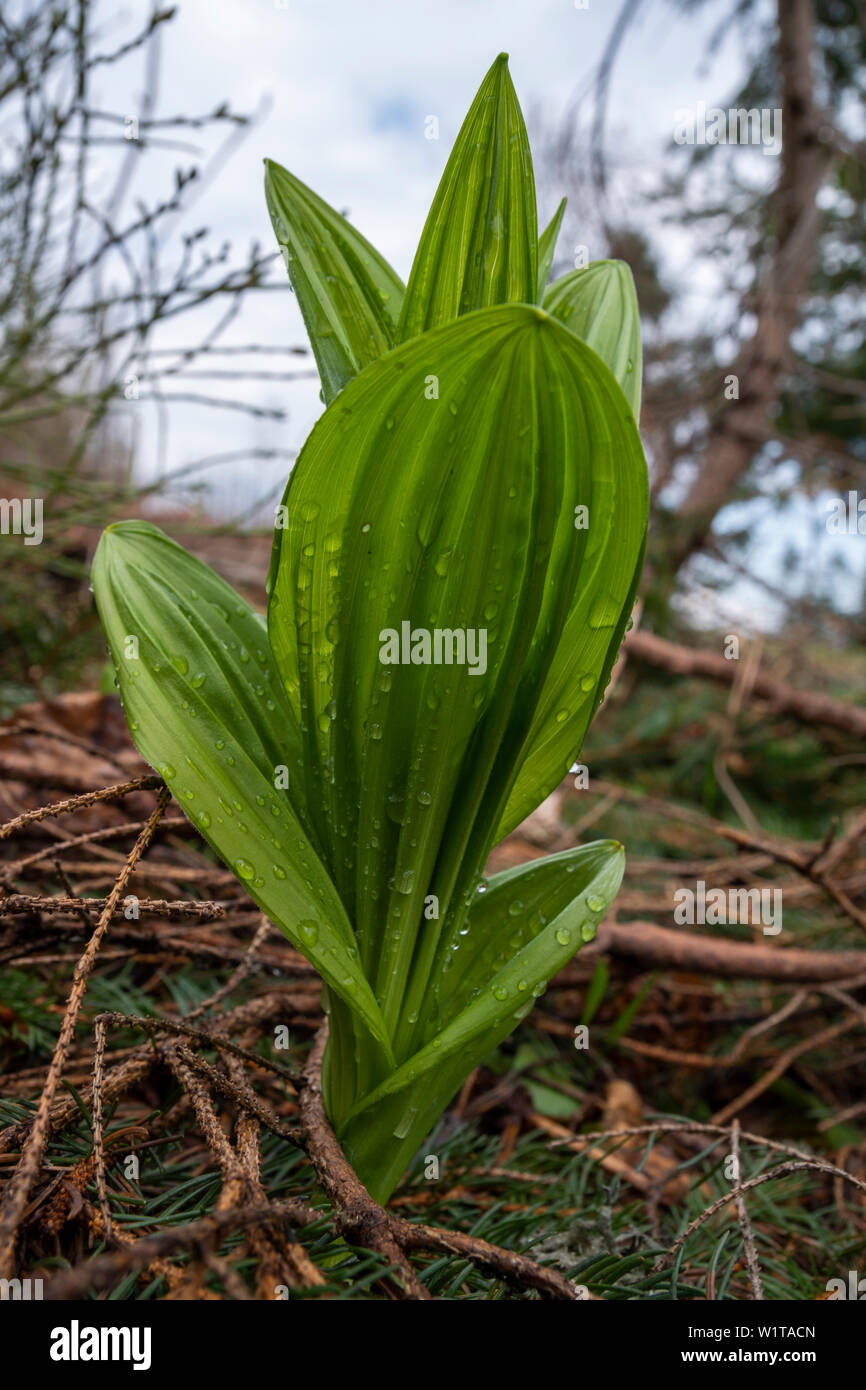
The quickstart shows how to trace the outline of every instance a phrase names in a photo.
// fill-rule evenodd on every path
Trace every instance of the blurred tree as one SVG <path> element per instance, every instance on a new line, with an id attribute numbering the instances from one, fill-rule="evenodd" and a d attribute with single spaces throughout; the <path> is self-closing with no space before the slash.
<path id="1" fill-rule="evenodd" d="M 161 117 L 158 106 L 161 45 L 175 10 L 143 5 L 123 19 L 86 0 L 46 7 L 37 0 L 9 0 L 0 13 L 0 476 L 4 562 L 0 570 L 0 708 L 79 680 L 82 662 L 101 648 L 87 585 L 87 557 L 95 529 L 122 512 L 143 490 L 130 471 L 136 442 L 133 401 L 154 404 L 163 469 L 171 406 L 189 399 L 281 417 L 238 399 L 184 391 L 188 375 L 238 379 L 245 371 L 190 372 L 197 360 L 238 349 L 218 346 L 247 294 L 264 288 L 288 293 L 284 277 L 268 278 L 275 255 L 253 244 L 242 258 L 189 219 L 195 196 L 243 138 L 251 120 L 223 103 L 207 114 Z M 21 534 L 18 507 L 25 498 L 42 507 L 42 538 L 38 545 Z M 160 327 L 188 321 L 192 347 L 161 348 Z M 121 112 L 102 109 L 99 95 L 105 87 L 117 89 L 142 93 Z M 215 146 L 202 164 L 189 132 Z"/>
<path id="2" fill-rule="evenodd" d="M 565 241 L 589 242 L 592 256 L 620 255 L 632 266 L 646 323 L 645 388 L 642 428 L 651 456 L 654 504 L 647 602 L 655 625 L 669 625 L 668 600 L 691 580 L 722 587 L 741 579 L 750 544 L 769 509 L 827 489 L 840 496 L 862 487 L 866 470 L 866 359 L 863 246 L 866 241 L 866 149 L 862 117 L 866 92 L 866 12 L 857 0 L 742 0 L 732 9 L 714 0 L 671 0 L 684 13 L 727 11 L 710 39 L 708 58 L 735 28 L 749 68 L 741 89 L 729 97 L 707 88 L 706 107 L 781 111 L 783 142 L 778 159 L 733 143 L 670 145 L 662 186 L 646 197 L 622 194 L 621 181 L 608 175 L 604 112 L 610 71 L 630 26 L 649 8 L 650 0 L 625 0 L 598 70 L 558 129 L 545 137 L 544 175 L 554 187 L 562 181 L 589 222 L 566 224 Z M 692 234 L 686 279 L 661 278 L 661 239 L 670 225 Z M 787 579 L 809 561 L 801 527 L 795 528 L 781 574 L 770 586 L 776 599 L 791 607 Z M 682 311 L 692 283 L 718 285 L 703 321 Z M 805 618 L 819 623 L 839 601 L 833 591 L 792 606 Z M 763 508 L 729 507 L 764 498 Z"/>

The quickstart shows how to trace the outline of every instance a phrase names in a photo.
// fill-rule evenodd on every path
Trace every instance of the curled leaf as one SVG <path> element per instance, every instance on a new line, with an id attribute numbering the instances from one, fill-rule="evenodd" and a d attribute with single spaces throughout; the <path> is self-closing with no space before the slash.
<path id="1" fill-rule="evenodd" d="M 103 534 L 92 565 L 93 590 L 117 674 L 129 727 L 139 752 L 163 777 L 195 827 L 243 883 L 251 897 L 320 972 L 339 996 L 346 998 L 380 1044 L 389 1045 L 378 1006 L 360 967 L 352 929 L 310 834 L 299 769 L 300 737 L 294 714 L 279 681 L 261 619 L 223 580 L 149 523 L 130 521 L 110 526 Z"/>
<path id="2" fill-rule="evenodd" d="M 640 413 L 642 365 L 639 311 L 632 274 L 626 262 L 618 260 L 602 260 L 568 273 L 548 287 L 541 299 L 545 310 L 558 318 L 602 358 L 624 391 L 637 421 Z"/>
<path id="3" fill-rule="evenodd" d="M 267 159 L 265 181 L 266 199 L 273 226 L 308 332 L 320 374 L 325 402 L 329 402 L 356 373 L 391 347 L 405 289 L 399 278 L 375 248 L 343 217 L 291 173 L 273 161 Z"/>

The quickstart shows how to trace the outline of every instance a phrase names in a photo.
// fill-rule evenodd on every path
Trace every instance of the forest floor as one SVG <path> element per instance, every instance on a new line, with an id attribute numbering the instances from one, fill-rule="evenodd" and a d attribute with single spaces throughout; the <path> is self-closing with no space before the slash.
<path id="1" fill-rule="evenodd" d="M 567 782 L 493 854 L 490 872 L 605 834 L 623 839 L 629 851 L 627 875 L 614 910 L 507 1042 L 469 1077 L 391 1199 L 387 1217 L 354 1190 L 317 1105 L 314 1069 L 303 1072 L 323 1022 L 318 978 L 211 853 L 132 747 L 116 696 L 84 691 L 25 704 L 0 729 L 0 1065 L 0 1272 L 43 1277 L 48 1297 L 176 1298 L 383 1298 L 821 1299 L 859 1263 L 866 1226 L 866 1101 L 862 1086 L 866 984 L 864 816 L 853 789 L 833 818 L 811 804 L 796 827 L 762 807 L 761 826 L 694 788 L 710 747 L 721 788 L 728 774 L 765 781 L 768 715 L 738 689 L 747 716 L 732 754 L 718 732 L 730 722 L 732 689 L 667 674 L 668 699 L 636 677 L 629 658 L 593 733 L 588 787 Z M 785 932 L 778 938 L 748 924 L 676 926 L 673 912 L 681 884 L 698 882 L 784 890 Z M 266 538 L 210 535 L 194 548 L 257 601 L 267 561 Z M 850 736 L 831 723 L 819 755 L 850 757 Z M 776 656 L 771 676 L 783 685 L 791 672 Z"/>

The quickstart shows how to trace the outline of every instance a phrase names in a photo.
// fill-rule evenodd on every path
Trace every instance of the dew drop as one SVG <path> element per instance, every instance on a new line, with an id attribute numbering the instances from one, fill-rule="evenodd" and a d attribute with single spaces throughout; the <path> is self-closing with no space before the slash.
<path id="1" fill-rule="evenodd" d="M 412 1122 L 417 1112 L 416 1109 L 409 1109 L 406 1113 L 400 1120 L 397 1126 L 393 1131 L 393 1137 L 402 1140 L 408 1136 Z"/>
<path id="2" fill-rule="evenodd" d="M 254 878 L 256 871 L 254 866 L 248 861 L 244 859 L 237 859 L 235 863 L 234 867 L 237 874 L 243 879 L 248 881 Z"/>
<path id="3" fill-rule="evenodd" d="M 405 788 L 399 784 L 395 784 L 388 793 L 386 807 L 388 816 L 395 824 L 402 825 L 406 813 L 405 796 L 406 798 Z"/>
<path id="4" fill-rule="evenodd" d="M 619 616 L 619 611 L 615 602 L 608 596 L 597 596 L 591 605 L 588 617 L 589 627 L 595 630 L 612 627 Z"/>
<path id="5" fill-rule="evenodd" d="M 298 928 L 299 933 L 303 940 L 311 946 L 315 945 L 318 939 L 319 931 L 318 924 L 312 920 L 304 920 L 299 923 Z"/>

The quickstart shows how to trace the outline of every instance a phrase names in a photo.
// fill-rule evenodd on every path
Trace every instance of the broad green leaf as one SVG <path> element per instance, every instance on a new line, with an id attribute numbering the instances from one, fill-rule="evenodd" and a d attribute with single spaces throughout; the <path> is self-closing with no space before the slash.
<path id="1" fill-rule="evenodd" d="M 610 528 L 601 547 L 587 563 L 586 587 L 579 589 L 538 700 L 532 728 L 521 752 L 521 768 L 496 832 L 497 842 L 512 832 L 562 780 L 582 748 L 587 729 L 603 699 L 621 644 L 630 623 L 645 556 L 648 489 L 645 467 L 631 474 L 628 487 L 610 497 Z M 619 546 L 619 525 L 625 535 L 641 537 L 630 577 L 628 571 L 632 549 Z"/>
<path id="2" fill-rule="evenodd" d="M 587 630 L 573 637 L 583 659 L 567 702 L 553 712 L 557 730 L 572 720 L 572 759 L 595 707 L 580 677 L 600 678 L 621 604 L 629 592 L 646 526 L 646 471 L 637 433 L 621 392 L 596 353 L 539 308 L 512 305 L 478 311 L 402 345 L 361 373 L 316 424 L 295 466 L 284 498 L 289 527 L 276 533 L 268 622 L 272 648 L 286 680 L 297 681 L 307 782 L 305 793 L 326 864 L 356 927 L 362 958 L 401 1059 L 411 1053 L 428 981 L 445 970 L 536 722 L 537 707 L 560 652 L 566 625 L 580 612 Z M 430 663 L 382 660 L 390 633 L 428 633 Z M 436 663 L 432 633 L 474 634 L 476 662 Z M 589 530 L 574 528 L 574 506 L 585 505 L 594 520 Z M 544 758 L 529 784 L 550 780 Z M 438 380 L 438 397 L 426 388 L 431 374 Z"/>
<path id="3" fill-rule="evenodd" d="M 614 841 L 600 841 L 568 850 L 500 872 L 481 884 L 474 897 L 466 925 L 468 929 L 450 970 L 457 979 L 450 986 L 459 998 L 476 994 L 520 951 L 528 945 L 585 890 L 591 899 L 580 936 L 572 942 L 574 950 L 595 937 L 597 921 L 610 904 L 593 895 L 592 881 L 600 866 L 621 855 L 621 847 Z M 446 999 L 442 1014 L 445 1023 L 450 1022 L 456 1009 L 454 1003 Z"/>
<path id="4" fill-rule="evenodd" d="M 558 318 L 591 347 L 609 367 L 627 397 L 636 421 L 640 414 L 642 362 L 639 309 L 631 270 L 625 261 L 603 260 L 570 272 L 549 286 L 541 298 L 544 309 Z"/>
<path id="5" fill-rule="evenodd" d="M 279 164 L 266 159 L 265 190 L 269 212 L 303 316 L 320 374 L 324 399 L 328 404 L 352 376 L 391 347 L 404 295 L 404 285 L 391 267 L 349 222 Z"/>
<path id="6" fill-rule="evenodd" d="M 477 983 L 455 1017 L 354 1107 L 339 1133 L 342 1144 L 359 1172 L 375 1185 L 380 1179 L 373 1156 L 377 1153 L 399 1174 L 438 1113 L 466 1076 L 516 1028 L 553 977 L 594 933 L 618 891 L 624 868 L 623 848 L 614 841 L 602 841 L 514 870 L 489 881 L 490 903 L 477 904 L 487 929 L 497 922 L 501 944 L 518 931 L 523 942 L 504 950 L 502 962 L 487 961 L 493 970 L 478 972 Z M 472 914 L 469 937 L 482 920 Z M 387 1154 L 387 1142 L 400 1148 L 398 1154 Z M 519 918 L 513 916 L 514 903 L 519 904 Z"/>
<path id="7" fill-rule="evenodd" d="M 556 245 L 566 205 L 567 199 L 563 198 L 550 222 L 540 236 L 538 246 L 537 302 L 542 302 L 549 278 L 555 254 Z"/>
<path id="8" fill-rule="evenodd" d="M 573 1073 L 568 1060 L 564 1060 L 552 1039 L 539 1035 L 519 1046 L 513 1056 L 512 1066 L 513 1071 L 521 1074 L 522 1083 L 528 1092 L 533 1110 L 544 1116 L 555 1119 L 564 1119 L 574 1115 L 580 1104 L 573 1095 L 562 1089 L 553 1089 L 547 1082 L 559 1082 L 567 1086 L 573 1083 Z"/>
<path id="9" fill-rule="evenodd" d="M 220 578 L 149 523 L 130 520 L 105 530 L 93 561 L 93 590 L 117 674 L 130 730 L 139 753 L 161 774 L 201 835 L 237 875 L 252 898 L 320 972 L 338 996 L 345 998 L 377 1039 L 388 1046 L 380 1012 L 360 967 L 351 927 L 308 829 L 300 767 L 300 730 L 274 668 L 265 629 L 259 616 Z"/>
<path id="10" fill-rule="evenodd" d="M 499 56 L 485 77 L 457 137 L 432 204 L 410 274 L 396 340 L 405 341 L 468 312 L 498 303 L 535 303 L 537 283 L 537 215 L 532 160 L 524 122 L 504 54 Z"/>

